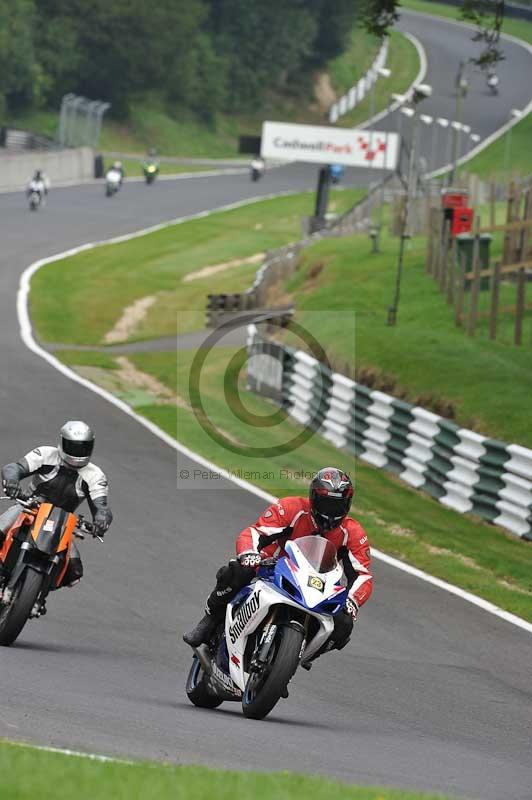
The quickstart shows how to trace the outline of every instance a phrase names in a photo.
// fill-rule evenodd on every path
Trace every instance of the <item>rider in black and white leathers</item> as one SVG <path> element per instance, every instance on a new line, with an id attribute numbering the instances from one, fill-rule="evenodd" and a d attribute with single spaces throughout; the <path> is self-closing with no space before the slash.
<path id="1" fill-rule="evenodd" d="M 96 533 L 103 535 L 112 522 L 113 516 L 108 504 L 108 481 L 103 471 L 86 458 L 87 463 L 79 467 L 75 467 L 68 463 L 68 456 L 61 452 L 60 447 L 48 446 L 37 447 L 18 461 L 4 465 L 1 474 L 3 487 L 6 494 L 16 499 L 20 481 L 31 476 L 32 480 L 26 488 L 25 492 L 39 497 L 70 512 L 74 512 L 83 501 L 87 500 L 92 514 Z M 66 574 L 62 582 L 62 586 L 72 585 L 80 580 L 84 571 L 78 549 L 74 543 Z M 15 521 L 22 508 L 17 503 L 0 516 L 0 546 L 6 533 Z"/>

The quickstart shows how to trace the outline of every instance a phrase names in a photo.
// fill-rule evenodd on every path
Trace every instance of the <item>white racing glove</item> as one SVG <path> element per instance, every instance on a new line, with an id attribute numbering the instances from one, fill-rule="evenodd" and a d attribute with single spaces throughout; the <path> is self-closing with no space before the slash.
<path id="1" fill-rule="evenodd" d="M 250 552 L 241 554 L 238 559 L 241 566 L 246 567 L 250 567 L 254 568 L 259 566 L 262 560 L 260 554 Z"/>

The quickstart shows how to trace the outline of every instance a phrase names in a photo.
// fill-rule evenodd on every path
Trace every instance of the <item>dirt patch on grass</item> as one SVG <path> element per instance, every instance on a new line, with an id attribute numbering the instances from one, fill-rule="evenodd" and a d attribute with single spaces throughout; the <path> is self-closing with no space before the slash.
<path id="1" fill-rule="evenodd" d="M 119 368 L 115 373 L 117 378 L 123 383 L 130 387 L 146 391 L 154 397 L 156 402 L 171 403 L 183 408 L 190 408 L 183 398 L 176 395 L 166 386 L 152 375 L 138 370 L 132 362 L 125 356 L 116 357 L 116 362 Z"/>
<path id="2" fill-rule="evenodd" d="M 186 274 L 183 278 L 183 282 L 186 283 L 212 276 L 236 267 L 263 262 L 266 254 L 263 252 L 259 252 L 249 257 L 240 259 L 235 259 L 218 264 L 205 267 L 197 271 Z"/>
<path id="3" fill-rule="evenodd" d="M 122 315 L 115 325 L 114 328 L 105 335 L 104 340 L 104 344 L 114 344 L 127 341 L 138 326 L 145 318 L 149 309 L 154 305 L 157 299 L 156 295 L 150 295 L 139 299 L 124 309 Z"/>
<path id="4" fill-rule="evenodd" d="M 502 579 L 497 579 L 497 584 L 502 587 L 528 596 L 532 596 L 532 591 L 521 587 L 510 581 Z"/>
<path id="5" fill-rule="evenodd" d="M 403 538 L 415 538 L 415 533 L 409 529 L 396 524 L 387 527 L 388 532 L 395 536 Z"/>
<path id="6" fill-rule="evenodd" d="M 327 112 L 330 108 L 337 100 L 337 96 L 331 82 L 330 75 L 326 72 L 321 72 L 316 74 L 314 85 L 314 93 L 317 103 L 312 107 L 322 112 Z"/>
<path id="7" fill-rule="evenodd" d="M 477 570 L 484 570 L 484 568 L 480 566 L 471 558 L 462 554 L 446 549 L 427 544 L 426 547 L 431 554 L 444 556 L 453 558 L 469 568 Z"/>

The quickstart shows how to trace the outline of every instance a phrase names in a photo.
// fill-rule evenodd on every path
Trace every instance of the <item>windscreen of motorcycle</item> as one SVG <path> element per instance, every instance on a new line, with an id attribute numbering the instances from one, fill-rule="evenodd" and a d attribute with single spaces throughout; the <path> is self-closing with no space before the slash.
<path id="1" fill-rule="evenodd" d="M 335 546 L 329 541 L 322 536 L 315 535 L 302 537 L 287 542 L 285 549 L 289 554 L 297 562 L 297 548 L 312 567 L 315 572 L 323 574 L 334 570 L 338 563 L 337 558 L 337 552 Z"/>

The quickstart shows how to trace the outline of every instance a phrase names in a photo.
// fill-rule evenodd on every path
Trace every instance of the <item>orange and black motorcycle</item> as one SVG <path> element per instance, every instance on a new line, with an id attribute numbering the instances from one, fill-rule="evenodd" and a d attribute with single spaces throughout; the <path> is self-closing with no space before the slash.
<path id="1" fill-rule="evenodd" d="M 67 569 L 74 537 L 83 539 L 85 533 L 104 541 L 94 533 L 94 527 L 80 515 L 70 513 L 39 498 L 31 497 L 18 497 L 16 501 L 22 510 L 6 535 L 0 554 L 0 645 L 10 646 L 21 632 L 28 619 L 40 616 L 45 599 L 50 591 L 59 587 Z"/>

